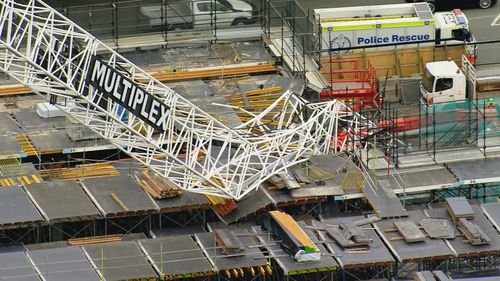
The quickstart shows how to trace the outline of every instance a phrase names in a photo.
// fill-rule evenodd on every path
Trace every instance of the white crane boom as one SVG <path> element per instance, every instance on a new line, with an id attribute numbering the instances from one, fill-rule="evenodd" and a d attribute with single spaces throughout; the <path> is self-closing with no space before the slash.
<path id="1" fill-rule="evenodd" d="M 17 1 L 11 0 L 1 0 L 0 5 L 0 69 L 16 80 L 32 89 L 35 93 L 45 96 L 69 115 L 153 171 L 168 179 L 185 191 L 229 197 L 238 200 L 257 188 L 269 177 L 307 159 L 309 155 L 339 150 L 337 138 L 339 122 L 344 117 L 346 122 L 357 122 L 358 115 L 353 113 L 341 103 L 336 101 L 314 104 L 310 104 L 288 91 L 262 114 L 236 128 L 229 128 L 136 66 L 42 1 L 36 0 Z M 279 112 L 274 116 L 279 125 L 268 126 L 261 121 L 266 113 Z M 99 55 L 96 50 L 108 50 Z"/>

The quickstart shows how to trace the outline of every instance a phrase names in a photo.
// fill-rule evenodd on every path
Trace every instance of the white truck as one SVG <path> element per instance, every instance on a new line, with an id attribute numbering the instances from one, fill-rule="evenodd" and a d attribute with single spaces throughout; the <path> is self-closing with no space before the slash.
<path id="1" fill-rule="evenodd" d="M 210 27 L 216 17 L 216 24 L 218 28 L 241 24 L 250 24 L 256 21 L 256 11 L 252 5 L 244 1 L 238 0 L 200 0 L 178 1 L 164 1 L 163 5 L 142 6 L 140 10 L 142 14 L 149 22 L 149 27 L 158 29 L 177 30 L 190 29 L 203 26 Z"/>
<path id="2" fill-rule="evenodd" d="M 467 17 L 458 9 L 448 12 L 432 13 L 427 3 L 416 3 L 351 7 L 319 9 L 314 10 L 315 19 L 321 31 L 321 46 L 323 50 L 327 49 L 331 52 L 337 54 L 356 52 L 356 50 L 337 50 L 345 48 L 425 41 L 433 41 L 432 43 L 420 44 L 420 46 L 436 46 L 455 43 L 451 41 L 444 42 L 445 39 L 453 39 L 457 43 L 470 42 L 474 40 L 470 31 Z M 381 50 L 394 48 L 390 46 L 370 49 L 373 50 Z M 475 55 L 475 50 L 467 50 L 468 56 Z M 401 47 L 415 47 L 417 44 L 409 44 Z"/>
<path id="3" fill-rule="evenodd" d="M 425 65 L 422 80 L 420 87 L 420 91 L 423 102 L 429 105 L 436 103 L 450 102 L 476 98 L 476 72 L 474 67 L 465 56 L 462 59 L 462 67 L 459 67 L 455 61 L 446 61 L 430 62 Z"/>

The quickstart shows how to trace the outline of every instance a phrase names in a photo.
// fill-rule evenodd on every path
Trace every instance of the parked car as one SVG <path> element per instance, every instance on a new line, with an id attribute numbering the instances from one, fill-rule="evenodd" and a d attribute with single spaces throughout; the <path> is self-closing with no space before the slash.
<path id="1" fill-rule="evenodd" d="M 241 0 L 219 0 L 215 1 L 207 0 L 202 0 L 182 1 L 178 0 L 169 2 L 164 6 L 160 5 L 144 6 L 140 7 L 140 11 L 149 21 L 150 28 L 163 28 L 164 25 L 167 30 L 176 30 L 191 29 L 200 26 L 210 26 L 212 19 L 217 18 L 217 27 L 224 27 L 241 24 L 250 24 L 256 22 L 256 11 L 251 4 Z"/>
<path id="2" fill-rule="evenodd" d="M 497 0 L 440 0 L 405 0 L 409 3 L 416 2 L 427 2 L 433 12 L 438 8 L 446 7 L 446 9 L 453 8 L 463 8 L 475 6 L 484 9 L 490 8 L 496 4 Z"/>

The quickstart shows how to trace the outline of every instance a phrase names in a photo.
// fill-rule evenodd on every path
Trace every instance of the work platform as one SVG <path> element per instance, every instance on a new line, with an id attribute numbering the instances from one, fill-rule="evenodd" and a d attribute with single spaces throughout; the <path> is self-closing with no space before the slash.
<path id="1" fill-rule="evenodd" d="M 389 251 L 377 235 L 376 231 L 371 228 L 371 224 L 359 226 L 372 241 L 368 246 L 362 246 L 357 249 L 350 250 L 347 248 L 343 248 L 331 237 L 325 232 L 325 228 L 332 225 L 349 224 L 365 219 L 363 216 L 348 216 L 350 217 L 327 218 L 322 222 L 313 222 L 312 227 L 319 227 L 315 231 L 319 233 L 319 238 L 325 241 L 326 248 L 332 253 L 342 268 L 347 270 L 352 269 L 369 268 L 375 266 L 390 266 L 395 262 Z"/>
<path id="2" fill-rule="evenodd" d="M 239 235 L 239 239 L 245 249 L 242 254 L 230 254 L 226 255 L 218 243 L 214 233 L 212 232 L 195 234 L 195 239 L 200 246 L 214 268 L 218 272 L 229 279 L 233 276 L 238 277 L 243 270 L 243 275 L 246 275 L 259 274 L 259 268 L 267 266 L 267 260 L 258 247 L 259 246 L 259 242 L 251 232 L 244 230 L 240 230 L 234 234 Z"/>
<path id="3" fill-rule="evenodd" d="M 168 279 L 193 278 L 203 276 L 208 276 L 213 274 L 213 268 L 191 235 L 182 235 L 173 237 L 164 237 L 153 239 L 145 239 L 138 242 L 149 261 L 153 266 L 158 274 Z"/>
<path id="4" fill-rule="evenodd" d="M 19 228 L 43 224 L 44 220 L 21 186 L 13 186 L 11 187 L 6 187 L 0 188 L 0 229 L 8 229 Z"/>
<path id="5" fill-rule="evenodd" d="M 56 182 L 45 182 L 25 186 L 26 192 L 48 223 L 55 223 L 87 220 L 91 220 L 101 217 L 100 213 L 78 183 L 75 181 L 60 181 Z"/>
<path id="6" fill-rule="evenodd" d="M 495 229 L 484 215 L 479 205 L 472 203 L 473 217 L 473 222 L 479 226 L 482 230 L 491 240 L 487 244 L 479 245 L 471 245 L 463 235 L 459 235 L 454 239 L 447 241 L 448 246 L 452 249 L 456 256 L 466 258 L 466 257 L 498 255 L 500 252 L 500 237 Z M 452 219 L 444 206 L 436 204 L 431 206 L 431 208 L 427 209 L 426 213 L 428 217 Z M 455 233 L 460 233 L 457 228 L 453 226 Z"/>
<path id="7" fill-rule="evenodd" d="M 122 242 L 109 243 L 103 244 L 87 245 L 83 247 L 86 253 L 91 260 L 94 268 L 100 277 L 108 281 L 116 281 L 136 279 L 156 279 L 158 276 L 150 265 L 148 260 L 141 251 L 135 241 L 124 241 Z"/>
<path id="8" fill-rule="evenodd" d="M 97 281 L 101 280 L 98 276 L 85 256 L 85 254 L 80 247 L 62 247 L 60 248 L 49 248 L 33 250 L 28 250 L 27 254 L 29 258 L 33 263 L 36 271 L 42 276 L 43 280 L 64 281 L 70 280 L 81 281 Z"/>
<path id="9" fill-rule="evenodd" d="M 327 254 L 328 253 L 326 249 L 313 234 L 309 229 L 303 227 L 304 232 L 310 237 L 315 246 L 319 249 L 321 253 L 326 253 L 322 255 L 320 261 L 298 262 L 286 252 L 283 249 L 271 235 L 260 227 L 253 227 L 253 231 L 257 234 L 260 241 L 269 253 L 269 254 L 276 262 L 283 272 L 284 276 L 290 276 L 302 274 L 325 272 L 335 271 L 339 265 L 332 256 Z M 304 226 L 304 224 L 300 225 Z"/>
<path id="10" fill-rule="evenodd" d="M 119 176 L 94 178 L 82 180 L 80 183 L 83 188 L 94 204 L 106 218 L 141 215 L 146 214 L 155 213 L 159 210 L 154 204 L 151 197 L 142 190 L 130 176 L 126 175 L 121 175 Z"/>
<path id="11" fill-rule="evenodd" d="M 0 278 L 9 280 L 18 281 L 40 281 L 37 273 L 27 257 L 23 247 L 15 247 L 13 248 L 3 247 L 2 251 L 0 254 Z"/>
<path id="12" fill-rule="evenodd" d="M 445 241 L 441 239 L 433 239 L 427 238 L 420 242 L 408 243 L 402 239 L 400 235 L 395 228 L 394 223 L 398 222 L 411 221 L 417 224 L 425 217 L 423 210 L 408 210 L 409 218 L 395 219 L 391 219 L 375 222 L 374 226 L 377 232 L 397 259 L 398 262 L 403 263 L 415 262 L 427 260 L 445 260 L 454 257 L 454 252 L 450 249 Z"/>
<path id="13" fill-rule="evenodd" d="M 500 202 L 496 201 L 498 202 L 493 202 L 480 205 L 484 213 L 491 223 L 500 234 Z"/>

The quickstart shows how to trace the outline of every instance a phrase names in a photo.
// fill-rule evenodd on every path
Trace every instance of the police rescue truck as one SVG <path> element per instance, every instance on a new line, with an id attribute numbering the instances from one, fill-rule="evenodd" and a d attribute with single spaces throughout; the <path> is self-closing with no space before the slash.
<path id="1" fill-rule="evenodd" d="M 470 42 L 474 40 L 470 31 L 467 16 L 457 9 L 449 12 L 432 13 L 427 3 L 418 3 L 351 7 L 318 9 L 314 9 L 315 19 L 321 31 L 321 46 L 323 50 L 328 49 L 330 53 L 339 54 L 356 52 L 364 49 L 345 50 L 349 48 L 389 44 L 408 43 L 422 41 L 433 41 L 426 43 L 421 43 L 417 46 L 438 46 Z M 468 48 L 465 53 L 472 61 L 475 56 L 474 48 Z M 369 50 L 381 50 L 395 48 L 390 46 L 380 46 Z M 397 46 L 403 48 L 414 47 L 418 44 Z"/>

